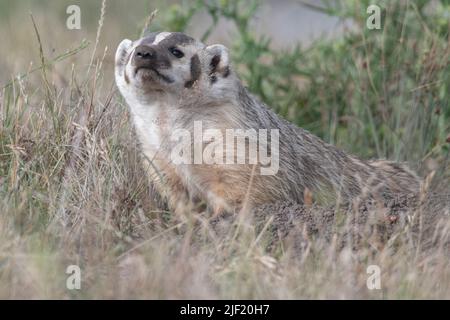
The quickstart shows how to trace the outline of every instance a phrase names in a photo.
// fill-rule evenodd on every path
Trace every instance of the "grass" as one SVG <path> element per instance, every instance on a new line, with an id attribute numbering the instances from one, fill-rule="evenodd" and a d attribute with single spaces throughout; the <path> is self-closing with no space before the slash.
<path id="1" fill-rule="evenodd" d="M 450 298 L 450 260 L 448 248 L 450 225 L 448 210 L 432 209 L 449 203 L 438 203 L 407 212 L 406 217 L 420 222 L 437 213 L 441 214 L 433 223 L 432 241 L 415 238 L 414 224 L 401 224 L 388 241 L 382 241 L 371 231 L 384 212 L 372 211 L 369 220 L 356 230 L 361 239 L 355 251 L 353 217 L 336 212 L 328 239 L 322 234 L 309 234 L 306 224 L 297 224 L 292 237 L 278 240 L 277 221 L 284 212 L 275 210 L 258 223 L 245 216 L 219 232 L 205 222 L 204 217 L 193 214 L 191 220 L 182 223 L 158 206 L 141 168 L 138 148 L 126 107 L 116 91 L 112 77 L 114 47 L 122 37 L 138 36 L 147 21 L 145 16 L 123 32 L 117 2 L 104 1 L 95 5 L 97 15 L 89 9 L 90 28 L 71 35 L 72 44 L 65 41 L 66 34 L 53 29 L 62 22 L 49 9 L 33 12 L 36 31 L 30 19 L 4 39 L 10 52 L 4 52 L 0 98 L 0 298 L 147 298 L 238 299 L 359 298 L 363 299 Z M 281 115 L 348 151 L 364 157 L 384 157 L 408 162 L 424 176 L 432 177 L 428 190 L 442 194 L 450 193 L 449 143 L 450 133 L 449 22 L 443 18 L 450 7 L 443 2 L 430 13 L 422 1 L 383 3 L 383 30 L 371 31 L 365 29 L 365 3 L 343 2 L 326 9 L 329 14 L 352 19 L 356 26 L 337 39 L 316 41 L 309 47 L 283 51 L 271 47 L 269 39 L 257 37 L 252 30 L 251 20 L 259 5 L 242 7 L 244 2 L 223 1 L 206 4 L 199 2 L 161 7 L 151 27 L 184 30 L 199 10 L 209 12 L 213 25 L 218 18 L 227 19 L 236 27 L 232 49 L 235 65 L 246 84 Z M 65 269 L 72 264 L 80 265 L 82 273 L 82 290 L 67 290 Z M 378 265 L 381 269 L 381 290 L 367 290 L 368 265 Z M 14 7 L 7 10 L 18 17 L 26 10 Z M 426 251 L 420 247 L 425 243 L 433 244 Z M 313 209 L 314 216 L 321 217 L 321 211 Z M 29 67 L 28 57 L 36 64 Z M 8 0 L 0 3 L 8 9 Z"/>

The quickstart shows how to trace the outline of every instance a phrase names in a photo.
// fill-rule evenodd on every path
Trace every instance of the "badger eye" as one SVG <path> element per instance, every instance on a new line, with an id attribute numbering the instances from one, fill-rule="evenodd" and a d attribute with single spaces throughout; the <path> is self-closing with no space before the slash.
<path id="1" fill-rule="evenodd" d="M 176 58 L 180 58 L 184 57 L 184 53 L 178 49 L 174 47 L 170 48 L 169 50 L 173 56 L 174 55 Z"/>

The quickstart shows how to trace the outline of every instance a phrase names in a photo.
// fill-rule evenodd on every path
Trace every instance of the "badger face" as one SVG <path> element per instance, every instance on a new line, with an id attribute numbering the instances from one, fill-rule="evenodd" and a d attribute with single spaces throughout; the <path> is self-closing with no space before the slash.
<path id="1" fill-rule="evenodd" d="M 191 88 L 197 83 L 205 82 L 208 87 L 215 84 L 220 76 L 227 78 L 230 73 L 230 69 L 228 65 L 228 50 L 222 45 L 206 46 L 202 43 L 182 33 L 176 32 L 160 32 L 151 34 L 134 42 L 127 39 L 122 41 L 117 49 L 115 61 L 115 72 L 116 82 L 121 92 L 126 98 L 131 95 L 141 100 L 158 93 L 166 93 L 172 95 L 178 95 L 185 90 Z"/>

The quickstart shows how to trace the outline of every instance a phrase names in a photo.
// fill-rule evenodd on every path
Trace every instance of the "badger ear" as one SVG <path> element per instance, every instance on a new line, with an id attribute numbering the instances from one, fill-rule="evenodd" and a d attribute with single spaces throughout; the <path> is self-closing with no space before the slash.
<path id="1" fill-rule="evenodd" d="M 229 53 L 228 49 L 224 46 L 219 44 L 215 44 L 207 47 L 205 49 L 208 54 L 209 60 L 209 74 L 213 83 L 216 76 L 221 76 L 225 78 L 230 74 L 230 68 Z"/>
<path id="2" fill-rule="evenodd" d="M 127 39 L 124 39 L 119 45 L 116 52 L 115 58 L 115 62 L 116 66 L 121 66 L 123 65 L 125 61 L 124 60 L 127 54 L 128 49 L 131 47 L 133 42 L 131 40 Z"/>

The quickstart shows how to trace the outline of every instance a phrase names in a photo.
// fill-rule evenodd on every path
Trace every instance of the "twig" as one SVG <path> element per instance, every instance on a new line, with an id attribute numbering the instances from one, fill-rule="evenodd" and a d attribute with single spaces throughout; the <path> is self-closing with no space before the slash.
<path id="1" fill-rule="evenodd" d="M 145 33 L 148 29 L 151 24 L 156 16 L 158 12 L 158 9 L 155 9 L 148 17 L 141 32 L 140 38 L 141 37 L 143 37 Z"/>
<path id="2" fill-rule="evenodd" d="M 45 85 L 46 85 L 47 95 L 49 95 L 51 91 L 50 89 L 50 85 L 47 78 L 46 70 L 46 66 L 44 54 L 41 40 L 39 32 L 32 13 L 30 13 L 30 15 L 33 25 L 39 46 L 39 52 L 41 61 L 43 78 Z"/>
<path id="3" fill-rule="evenodd" d="M 102 28 L 104 23 L 104 18 L 106 10 L 106 0 L 103 0 L 102 3 L 100 17 L 98 24 L 98 26 L 96 38 L 94 48 L 92 53 L 90 62 L 88 67 L 87 76 L 88 76 L 92 67 L 95 56 L 101 33 Z"/>

